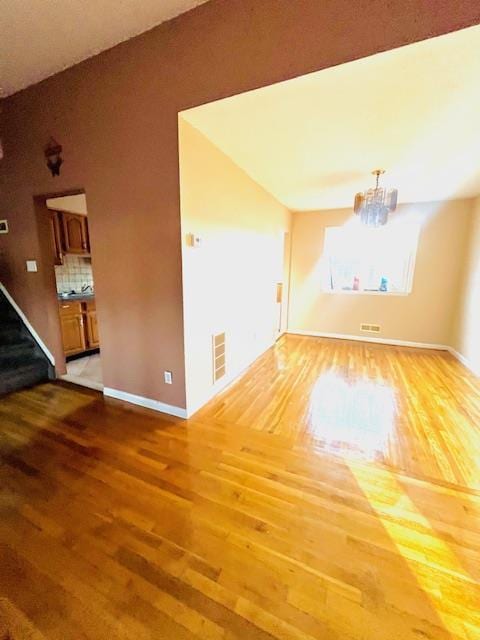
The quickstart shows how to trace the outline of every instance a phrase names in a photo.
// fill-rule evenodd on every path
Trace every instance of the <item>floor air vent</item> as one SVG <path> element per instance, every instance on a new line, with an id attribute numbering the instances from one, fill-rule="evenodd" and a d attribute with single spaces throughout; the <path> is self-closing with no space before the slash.
<path id="1" fill-rule="evenodd" d="M 379 333 L 381 329 L 380 325 L 368 324 L 360 324 L 360 329 L 362 332 Z"/>
<path id="2" fill-rule="evenodd" d="M 226 358 L 225 347 L 225 332 L 213 335 L 212 339 L 213 361 L 213 379 L 214 383 L 220 379 L 225 375 L 226 371 L 226 363 L 225 356 Z"/>

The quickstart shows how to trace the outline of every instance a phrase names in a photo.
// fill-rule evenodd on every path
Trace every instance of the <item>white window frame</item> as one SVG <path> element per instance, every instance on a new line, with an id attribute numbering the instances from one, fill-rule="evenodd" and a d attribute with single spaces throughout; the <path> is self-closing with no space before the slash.
<path id="1" fill-rule="evenodd" d="M 342 227 L 337 225 L 331 226 L 325 228 L 324 243 L 322 260 L 323 264 L 322 273 L 322 293 L 333 295 L 374 296 L 404 297 L 410 295 L 413 291 L 413 286 L 420 233 L 420 225 L 417 223 L 409 223 L 412 235 L 411 244 L 408 255 L 405 261 L 405 274 L 404 279 L 405 289 L 398 291 L 394 291 L 339 289 L 332 289 L 330 285 L 330 278 L 331 274 L 329 261 L 328 242 L 329 231 L 334 229 L 338 232 Z M 355 229 L 362 229 L 358 225 L 352 226 L 352 233 L 355 233 Z"/>

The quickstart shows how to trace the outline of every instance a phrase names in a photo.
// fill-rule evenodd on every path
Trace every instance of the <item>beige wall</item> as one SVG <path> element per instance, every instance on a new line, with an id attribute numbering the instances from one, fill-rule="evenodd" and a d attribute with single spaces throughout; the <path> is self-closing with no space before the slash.
<path id="1" fill-rule="evenodd" d="M 480 197 L 473 201 L 471 222 L 462 278 L 462 284 L 460 292 L 457 311 L 454 322 L 452 346 L 464 358 L 473 371 L 480 375 Z"/>
<path id="2" fill-rule="evenodd" d="M 180 152 L 180 180 L 182 235 L 185 348 L 187 395 L 188 410 L 199 407 L 230 380 L 237 375 L 273 343 L 279 327 L 279 309 L 276 303 L 276 283 L 284 279 L 284 236 L 290 227 L 290 213 L 204 137 L 201 133 L 180 117 L 179 122 Z M 212 335 L 226 332 L 227 375 L 214 385 L 212 365 Z M 188 235 L 195 234 L 201 238 L 201 246 L 197 248 L 189 246 Z"/>
<path id="3" fill-rule="evenodd" d="M 336 210 L 304 213 L 298 212 L 293 214 L 293 238 L 289 330 L 350 335 L 367 337 L 372 334 L 360 333 L 359 326 L 363 322 L 381 325 L 381 332 L 374 337 L 414 342 L 444 345 L 450 345 L 452 321 L 458 297 L 458 292 L 470 220 L 472 200 L 401 205 L 394 215 L 421 222 L 421 226 L 412 293 L 406 296 L 390 296 L 321 293 L 320 260 L 322 256 L 325 227 L 341 225 L 353 216 L 351 210 Z"/>

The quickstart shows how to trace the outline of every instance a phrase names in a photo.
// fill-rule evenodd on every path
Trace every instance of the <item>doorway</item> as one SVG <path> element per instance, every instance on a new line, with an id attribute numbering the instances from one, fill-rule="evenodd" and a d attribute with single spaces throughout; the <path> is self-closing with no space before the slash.
<path id="1" fill-rule="evenodd" d="M 286 231 L 281 234 L 281 253 L 278 268 L 278 279 L 276 287 L 276 305 L 277 311 L 276 315 L 275 338 L 277 340 L 287 331 L 288 323 L 289 285 L 290 287 L 290 245 L 291 235 L 289 231 Z"/>
<path id="2" fill-rule="evenodd" d="M 45 205 L 50 222 L 53 263 L 62 345 L 66 363 L 66 372 L 60 378 L 77 384 L 103 391 L 100 342 L 96 306 L 95 282 L 91 254 L 87 200 L 84 192 L 45 198 Z"/>

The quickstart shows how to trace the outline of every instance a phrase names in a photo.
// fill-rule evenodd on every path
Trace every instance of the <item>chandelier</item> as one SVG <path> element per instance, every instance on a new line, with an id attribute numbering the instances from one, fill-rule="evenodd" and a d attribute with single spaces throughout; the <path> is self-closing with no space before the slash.
<path id="1" fill-rule="evenodd" d="M 388 215 L 396 209 L 398 193 L 397 189 L 391 189 L 387 190 L 383 187 L 379 187 L 379 177 L 386 172 L 382 169 L 377 169 L 371 172 L 376 178 L 376 183 L 375 187 L 363 192 L 360 192 L 355 195 L 354 206 L 354 212 L 359 215 L 362 223 L 370 227 L 377 227 L 385 225 L 388 220 Z"/>

